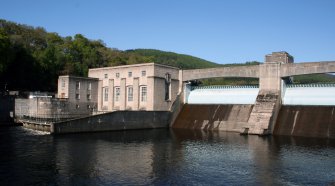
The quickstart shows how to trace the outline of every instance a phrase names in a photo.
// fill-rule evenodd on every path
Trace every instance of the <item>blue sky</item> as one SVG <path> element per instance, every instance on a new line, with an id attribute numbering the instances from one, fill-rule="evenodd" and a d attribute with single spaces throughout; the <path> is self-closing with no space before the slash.
<path id="1" fill-rule="evenodd" d="M 335 0 L 190 0 L 75 0 L 0 0 L 0 18 L 27 25 L 44 27 L 48 32 L 56 32 L 63 36 L 72 36 L 79 33 L 90 39 L 102 39 L 108 47 L 117 48 L 122 50 L 140 48 L 149 48 L 191 55 L 219 63 L 242 63 L 255 60 L 264 62 L 264 56 L 274 51 L 286 51 L 295 57 L 295 62 L 324 61 L 335 61 Z"/>

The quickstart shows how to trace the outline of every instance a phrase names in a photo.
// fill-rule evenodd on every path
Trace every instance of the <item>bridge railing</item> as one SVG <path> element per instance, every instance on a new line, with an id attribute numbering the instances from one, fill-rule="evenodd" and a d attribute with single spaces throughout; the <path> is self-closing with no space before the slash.
<path id="1" fill-rule="evenodd" d="M 322 84 L 288 84 L 287 83 L 286 88 L 293 88 L 308 87 L 335 87 L 335 84 L 333 83 L 331 83 L 327 84 L 329 83 L 326 83 Z"/>
<path id="2" fill-rule="evenodd" d="M 259 88 L 259 86 L 257 85 L 213 85 L 209 86 L 193 86 L 191 87 L 191 91 L 199 89 L 228 89 L 243 88 Z"/>

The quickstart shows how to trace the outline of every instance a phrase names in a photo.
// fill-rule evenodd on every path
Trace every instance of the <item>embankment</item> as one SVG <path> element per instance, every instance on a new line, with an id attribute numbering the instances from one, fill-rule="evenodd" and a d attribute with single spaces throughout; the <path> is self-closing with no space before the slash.
<path id="1" fill-rule="evenodd" d="M 247 124 L 253 105 L 193 105 L 185 104 L 182 110 L 178 116 L 176 120 L 172 126 L 172 128 L 200 129 L 207 130 L 218 130 L 225 131 L 240 132 Z"/>
<path id="2" fill-rule="evenodd" d="M 120 130 L 143 129 L 164 128 L 168 128 L 170 121 L 171 113 L 166 111 L 115 111 L 117 112 L 112 112 L 93 116 L 76 119 L 51 124 L 51 133 L 56 134 L 67 133 L 90 132 L 107 131 Z"/>
<path id="3" fill-rule="evenodd" d="M 335 138 L 335 106 L 282 106 L 273 132 L 274 135 L 284 135 L 297 136 L 312 137 L 331 138 Z"/>

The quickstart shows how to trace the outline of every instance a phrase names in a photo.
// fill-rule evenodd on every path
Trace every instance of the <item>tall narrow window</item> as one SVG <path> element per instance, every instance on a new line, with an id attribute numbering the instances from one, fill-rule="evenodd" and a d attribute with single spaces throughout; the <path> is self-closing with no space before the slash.
<path id="1" fill-rule="evenodd" d="M 78 101 L 80 98 L 80 94 L 77 93 L 75 96 Z"/>
<path id="2" fill-rule="evenodd" d="M 133 88 L 134 87 L 130 86 L 127 88 L 128 100 L 129 102 L 133 101 Z"/>
<path id="3" fill-rule="evenodd" d="M 91 90 L 92 86 L 91 88 L 91 83 L 88 83 L 87 90 Z"/>
<path id="4" fill-rule="evenodd" d="M 165 101 L 167 101 L 171 100 L 171 74 L 167 73 L 165 75 Z"/>
<path id="5" fill-rule="evenodd" d="M 107 79 L 108 78 L 108 74 L 104 74 L 104 78 Z"/>
<path id="6" fill-rule="evenodd" d="M 116 73 L 116 78 L 119 78 L 120 77 L 120 73 Z"/>
<path id="7" fill-rule="evenodd" d="M 62 79 L 62 85 L 60 86 L 65 87 L 66 84 L 65 79 Z"/>
<path id="8" fill-rule="evenodd" d="M 118 102 L 120 98 L 120 87 L 115 87 L 115 94 L 114 92 L 115 96 L 115 101 Z"/>
<path id="9" fill-rule="evenodd" d="M 147 87 L 146 86 L 142 86 L 141 89 L 141 102 L 146 102 L 147 100 Z"/>
<path id="10" fill-rule="evenodd" d="M 108 91 L 109 91 L 108 87 L 105 87 L 104 90 L 104 101 L 107 102 L 108 100 Z"/>
<path id="11" fill-rule="evenodd" d="M 132 77 L 132 72 L 128 72 L 128 77 Z"/>
<path id="12" fill-rule="evenodd" d="M 80 82 L 78 81 L 76 81 L 76 89 L 79 90 L 80 88 Z"/>
<path id="13" fill-rule="evenodd" d="M 146 71 L 144 70 L 141 72 L 142 76 L 146 76 Z"/>

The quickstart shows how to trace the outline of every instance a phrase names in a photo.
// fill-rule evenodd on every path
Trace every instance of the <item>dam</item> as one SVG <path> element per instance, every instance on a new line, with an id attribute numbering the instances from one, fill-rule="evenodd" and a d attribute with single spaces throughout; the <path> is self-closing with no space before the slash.
<path id="1" fill-rule="evenodd" d="M 238 132 L 242 129 L 248 126 L 248 121 L 255 103 L 259 89 L 257 86 L 203 86 L 201 87 L 186 85 L 185 90 L 185 104 L 182 110 L 173 126 L 175 128 L 181 128 Z M 313 137 L 335 138 L 335 84 L 316 84 L 294 85 L 282 85 L 286 86 L 282 90 L 281 96 L 282 103 L 277 120 L 273 130 L 274 135 L 308 136 Z"/>
<path id="2" fill-rule="evenodd" d="M 218 77 L 234 77 L 259 78 L 259 85 L 255 86 L 218 86 L 192 87 L 191 84 L 184 84 L 184 101 L 185 105 L 172 126 L 174 128 L 194 128 L 206 130 L 218 130 L 238 132 L 242 134 L 250 134 L 265 135 L 269 134 L 314 137 L 335 138 L 335 118 L 334 114 L 335 98 L 335 88 L 334 84 L 309 84 L 301 85 L 291 84 L 292 80 L 291 76 L 306 74 L 330 73 L 335 71 L 335 62 L 293 63 L 293 57 L 285 52 L 275 52 L 265 56 L 265 63 L 258 66 L 242 67 L 231 67 L 212 69 L 200 69 L 183 71 L 183 79 L 188 81 Z"/>
<path id="3" fill-rule="evenodd" d="M 335 73 L 335 61 L 293 63 L 293 57 L 286 52 L 274 52 L 265 56 L 265 62 L 257 65 L 223 67 L 187 70 L 151 63 L 99 68 L 89 70 L 89 77 L 60 76 L 58 83 L 58 99 L 54 101 L 37 102 L 33 104 L 26 104 L 28 109 L 15 108 L 15 113 L 20 122 L 38 129 L 39 123 L 26 121 L 23 119 L 42 119 L 44 128 L 55 134 L 67 133 L 158 128 L 180 128 L 210 130 L 237 132 L 241 134 L 262 135 L 283 135 L 334 138 L 335 133 L 334 128 L 335 84 L 292 84 L 292 76 L 310 74 Z M 226 77 L 251 78 L 256 78 L 260 80 L 258 85 L 239 86 L 235 85 L 201 86 L 195 86 L 194 82 L 212 78 L 228 78 Z M 50 113 L 55 114 L 63 121 L 49 122 Z M 64 117 L 74 115 L 84 115 L 79 118 Z M 58 112 L 50 112 L 54 110 Z"/>

